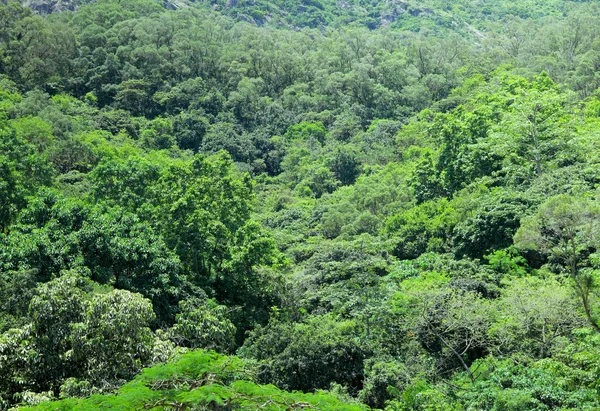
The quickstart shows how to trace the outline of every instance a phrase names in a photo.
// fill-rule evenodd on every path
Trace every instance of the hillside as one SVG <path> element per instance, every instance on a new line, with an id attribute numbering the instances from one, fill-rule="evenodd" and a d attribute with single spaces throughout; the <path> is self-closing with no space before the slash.
<path id="1" fill-rule="evenodd" d="M 600 408 L 600 276 L 600 35 L 599 2 L 529 1 L 256 1 L 199 2 L 140 0 L 9 4 L 0 7 L 0 411 L 20 407 L 43 410 L 142 409 L 197 410 L 316 409 L 347 410 L 575 410 Z"/>
<path id="2" fill-rule="evenodd" d="M 582 7 L 586 14 L 598 14 L 597 2 L 588 0 L 580 1 L 553 1 L 479 0 L 446 1 L 434 0 L 388 0 L 384 1 L 340 0 L 280 0 L 276 1 L 248 0 L 225 0 L 197 1 L 183 0 L 173 1 L 167 0 L 162 4 L 165 9 L 175 9 L 193 7 L 208 7 L 238 21 L 243 21 L 259 26 L 281 27 L 291 29 L 335 27 L 339 28 L 350 24 L 374 29 L 386 27 L 397 29 L 415 31 L 429 30 L 445 35 L 451 32 L 458 32 L 465 35 L 470 33 L 482 37 L 482 30 L 502 30 L 499 25 L 516 19 L 541 20 L 549 18 L 562 18 L 573 13 L 581 13 Z M 80 0 L 23 0 L 23 5 L 42 15 L 76 10 L 80 7 L 93 2 Z"/>

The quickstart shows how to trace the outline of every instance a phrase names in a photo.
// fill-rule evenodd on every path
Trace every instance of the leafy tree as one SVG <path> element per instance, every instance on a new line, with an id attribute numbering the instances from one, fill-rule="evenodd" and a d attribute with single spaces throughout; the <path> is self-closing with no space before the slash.
<path id="1" fill-rule="evenodd" d="M 69 272 L 39 287 L 29 306 L 29 323 L 19 329 L 9 330 L 0 337 L 4 360 L 0 362 L 3 377 L 0 384 L 3 398 L 14 404 L 30 392 L 48 391 L 55 399 L 65 388 L 62 383 L 73 384 L 74 380 L 87 381 L 88 387 L 97 390 L 112 389 L 135 375 L 143 364 L 148 364 L 153 339 L 148 325 L 154 316 L 150 302 L 135 294 L 117 290 L 87 298 L 93 292 L 94 284 L 75 273 Z"/>
<path id="2" fill-rule="evenodd" d="M 36 147 L 39 152 L 43 152 L 53 144 L 55 139 L 52 133 L 52 127 L 43 120 L 38 117 L 29 116 L 27 117 L 23 117 L 16 119 L 10 123 L 19 138 L 25 139 Z"/>
<path id="3" fill-rule="evenodd" d="M 272 385 L 258 385 L 250 380 L 250 367 L 237 357 L 226 357 L 213 352 L 195 351 L 181 356 L 171 363 L 145 369 L 141 375 L 131 382 L 120 388 L 116 394 L 90 397 L 82 400 L 70 399 L 54 402 L 43 403 L 37 406 L 23 409 L 40 410 L 58 409 L 65 410 L 72 410 L 84 408 L 90 410 L 110 408 L 121 409 L 133 409 L 143 407 L 159 407 L 170 410 L 192 407 L 201 407 L 207 409 L 219 409 L 225 407 L 233 409 L 254 409 L 258 407 L 269 410 L 294 410 L 308 407 L 336 411 L 346 410 L 350 411 L 367 409 L 362 406 L 343 402 L 332 394 L 326 393 L 305 394 L 298 392 L 290 393 L 279 389 Z"/>
<path id="4" fill-rule="evenodd" d="M 442 197 L 445 193 L 442 183 L 435 168 L 434 155 L 430 150 L 424 150 L 416 166 L 415 171 L 411 179 L 411 185 L 413 189 L 416 200 L 420 203 Z"/>
<path id="5" fill-rule="evenodd" d="M 158 150 L 171 148 L 175 143 L 175 138 L 173 135 L 173 125 L 171 119 L 158 117 L 151 121 L 148 125 L 142 132 L 140 137 L 142 144 L 151 149 L 156 149 Z"/>
<path id="6" fill-rule="evenodd" d="M 208 154 L 213 154 L 223 150 L 227 151 L 235 161 L 242 162 L 248 162 L 254 158 L 254 149 L 248 135 L 241 133 L 239 129 L 233 124 L 224 122 L 220 122 L 213 125 L 209 128 L 202 141 L 201 150 Z"/>
<path id="7" fill-rule="evenodd" d="M 489 153 L 479 148 L 476 143 L 487 137 L 491 121 L 491 113 L 476 110 L 472 112 L 465 111 L 464 107 L 460 106 L 450 114 L 441 114 L 433 123 L 431 133 L 437 137 L 441 145 L 441 149 L 437 163 L 438 177 L 441 181 L 442 186 L 446 193 L 452 194 L 467 185 L 476 178 L 491 174 L 498 169 L 497 159 Z"/>
<path id="8" fill-rule="evenodd" d="M 79 201 L 64 199 L 52 192 L 47 192 L 45 196 L 40 196 L 21 216 L 20 223 L 6 239 L 4 246 L 0 250 L 4 256 L 4 270 L 31 269 L 36 270 L 36 281 L 47 281 L 57 275 L 61 270 L 82 267 L 86 267 L 92 280 L 119 288 L 142 293 L 154 302 L 156 311 L 161 321 L 172 321 L 173 309 L 177 302 L 181 284 L 179 260 L 166 246 L 163 239 L 155 233 L 149 225 L 140 221 L 138 217 L 119 208 L 91 207 Z"/>
<path id="9" fill-rule="evenodd" d="M 161 105 L 169 113 L 175 114 L 189 108 L 191 104 L 206 94 L 206 83 L 202 78 L 196 77 L 198 78 L 191 78 L 180 82 L 167 91 L 158 91 L 153 95 L 153 99 Z"/>
<path id="10" fill-rule="evenodd" d="M 4 120 L 0 120 L 0 191 L 2 200 L 0 200 L 0 230 L 6 231 L 10 223 L 14 222 L 18 211 L 26 205 L 25 197 L 34 193 L 37 187 L 51 184 L 53 173 L 50 165 L 44 157 L 36 153 L 36 149 L 24 139 L 18 136 L 14 129 Z"/>
<path id="11" fill-rule="evenodd" d="M 122 290 L 115 290 L 109 293 L 95 295 L 85 306 L 82 321 L 75 324 L 71 333 L 72 351 L 69 355 L 80 364 L 80 368 L 75 376 L 87 381 L 100 390 L 110 391 L 130 379 L 140 371 L 141 367 L 149 363 L 151 357 L 153 338 L 149 325 L 154 319 L 155 315 L 150 301 L 141 297 L 141 295 Z"/>
<path id="12" fill-rule="evenodd" d="M 153 114 L 154 108 L 151 100 L 152 90 L 152 84 L 144 80 L 127 80 L 117 86 L 116 91 L 115 101 L 118 108 L 126 110 L 137 116 L 145 116 L 149 117 Z"/>
<path id="13" fill-rule="evenodd" d="M 520 220 L 527 213 L 530 200 L 520 194 L 504 193 L 499 190 L 494 190 L 489 195 L 479 198 L 476 207 L 467 218 L 456 225 L 453 230 L 453 240 L 457 255 L 465 255 L 472 258 L 480 258 L 487 253 L 509 247 L 512 243 L 512 238 L 519 227 Z"/>
<path id="14" fill-rule="evenodd" d="M 570 117 L 569 98 L 569 93 L 560 93 L 555 85 L 546 74 L 542 74 L 535 82 L 516 89 L 513 94 L 518 98 L 503 117 L 493 135 L 494 151 L 505 151 L 501 154 L 517 168 L 512 170 L 507 164 L 508 171 L 514 179 L 527 181 L 533 176 L 539 177 L 547 170 L 561 148 L 568 144 L 572 137 L 574 126 L 573 121 Z"/>
<path id="15" fill-rule="evenodd" d="M 330 161 L 329 167 L 336 176 L 342 185 L 352 185 L 360 174 L 361 165 L 357 155 L 357 151 L 345 145 L 343 148 L 336 148 Z"/>
<path id="16" fill-rule="evenodd" d="M 394 216 L 388 220 L 386 230 L 395 237 L 395 247 L 394 254 L 400 259 L 412 259 L 428 251 L 442 252 L 448 250 L 449 246 L 447 240 L 458 219 L 457 213 L 452 204 L 445 199 L 435 201 L 429 201 Z"/>
<path id="17" fill-rule="evenodd" d="M 360 344 L 356 337 L 359 331 L 355 322 L 351 321 L 338 322 L 329 317 L 312 317 L 305 322 L 297 324 L 273 321 L 265 328 L 254 331 L 242 350 L 244 354 L 262 362 L 259 378 L 262 381 L 270 381 L 286 389 L 307 391 L 317 389 L 326 389 L 332 381 L 345 386 L 351 391 L 355 393 L 362 388 L 364 375 L 363 362 L 369 350 Z"/>
<path id="18" fill-rule="evenodd" d="M 588 373 L 579 369 L 575 364 L 565 364 L 552 359 L 546 359 L 527 366 L 508 360 L 489 359 L 480 361 L 480 368 L 485 376 L 460 396 L 465 403 L 486 409 L 524 409 L 541 410 L 551 408 L 591 408 L 596 407 L 597 397 L 589 386 L 590 377 Z"/>
<path id="19" fill-rule="evenodd" d="M 234 345 L 236 328 L 229 319 L 229 315 L 227 307 L 217 304 L 214 300 L 202 299 L 197 299 L 184 300 L 179 303 L 180 311 L 176 316 L 177 320 L 175 325 L 170 330 L 171 338 L 176 342 L 178 346 L 185 346 L 191 348 L 201 348 L 217 350 L 223 352 L 231 351 Z"/>
<path id="20" fill-rule="evenodd" d="M 327 135 L 327 131 L 322 122 L 303 122 L 290 126 L 287 131 L 286 136 L 287 139 L 292 142 L 297 142 L 301 141 L 313 145 L 317 142 L 322 145 L 325 143 Z"/>
<path id="21" fill-rule="evenodd" d="M 490 344 L 487 331 L 491 326 L 492 321 L 490 317 L 492 312 L 487 301 L 474 292 L 466 292 L 461 290 L 440 288 L 442 289 L 423 292 L 417 289 L 414 303 L 417 307 L 415 330 L 422 345 L 435 356 L 437 361 L 438 373 L 442 373 L 449 368 L 455 367 L 464 370 L 473 384 L 478 376 L 470 368 L 471 363 L 476 359 L 484 355 L 486 349 Z"/>
<path id="22" fill-rule="evenodd" d="M 110 202 L 118 204 L 129 209 L 137 211 L 150 200 L 150 183 L 157 180 L 161 172 L 158 164 L 154 164 L 147 159 L 138 156 L 132 157 L 124 159 L 106 159 L 98 164 L 90 175 L 90 179 L 92 182 L 92 192 L 95 197 L 104 199 Z"/>
<path id="23" fill-rule="evenodd" d="M 600 327 L 594 305 L 594 297 L 597 291 L 595 283 L 595 272 L 589 265 L 589 255 L 598 249 L 598 239 L 600 215 L 600 209 L 594 200 L 585 197 L 579 198 L 566 195 L 559 195 L 549 199 L 540 206 L 536 214 L 525 220 L 515 236 L 515 245 L 521 249 L 538 250 L 552 258 L 561 265 L 571 278 L 576 291 L 582 303 L 584 311 L 589 323 L 600 334 Z"/>
<path id="24" fill-rule="evenodd" d="M 202 145 L 204 137 L 209 129 L 209 121 L 200 110 L 196 111 L 182 112 L 173 119 L 173 129 L 178 146 L 183 149 L 190 149 L 196 152 L 199 150 Z"/>
<path id="25" fill-rule="evenodd" d="M 21 369 L 15 372 L 24 376 L 22 384 L 16 386 L 8 396 L 33 388 L 37 384 L 43 392 L 50 390 L 57 394 L 61 381 L 75 371 L 77 364 L 69 360 L 65 355 L 72 347 L 69 338 L 72 331 L 73 324 L 81 320 L 82 316 L 85 282 L 76 276 L 66 275 L 39 287 L 36 294 L 29 304 L 29 315 L 31 322 L 18 331 L 20 335 L 16 343 L 28 349 L 9 352 L 5 354 L 14 356 Z M 17 337 L 17 330 L 13 330 L 4 335 Z M 8 373 L 5 377 L 10 378 L 12 373 Z"/>
<path id="26" fill-rule="evenodd" d="M 78 243 L 83 259 L 83 264 L 91 270 L 93 280 L 104 284 L 108 283 L 116 288 L 137 292 L 152 300 L 156 312 L 162 321 L 171 321 L 173 308 L 182 290 L 178 288 L 183 286 L 179 272 L 179 260 L 166 246 L 163 239 L 153 231 L 149 225 L 140 221 L 135 215 L 114 208 L 103 213 L 92 212 L 88 221 L 84 222 L 77 235 Z"/>
<path id="27" fill-rule="evenodd" d="M 36 277 L 37 273 L 35 269 L 3 272 L 0 278 L 0 301 L 2 301 L 0 308 L 0 333 L 12 328 L 17 328 L 23 325 L 26 320 L 29 304 L 35 293 L 37 284 Z"/>
<path id="28" fill-rule="evenodd" d="M 82 172 L 89 172 L 98 162 L 98 156 L 89 145 L 76 138 L 68 138 L 58 141 L 53 147 L 48 150 L 48 158 L 61 173 L 67 173 L 74 170 Z"/>
<path id="29" fill-rule="evenodd" d="M 397 390 L 399 391 L 405 388 L 411 377 L 408 372 L 405 365 L 391 358 L 383 358 L 381 359 L 374 359 L 365 363 L 365 381 L 364 386 L 359 395 L 361 401 L 377 409 L 384 409 L 386 402 L 392 398 L 390 391 Z"/>
<path id="30" fill-rule="evenodd" d="M 509 285 L 501 289 L 501 298 L 496 306 L 499 314 L 490 330 L 490 334 L 498 341 L 494 344 L 497 355 L 526 355 L 536 358 L 547 358 L 556 352 L 575 329 L 581 327 L 584 323 L 577 309 L 577 301 L 573 299 L 569 289 L 556 280 L 531 277 L 526 277 L 521 279 L 512 278 Z"/>

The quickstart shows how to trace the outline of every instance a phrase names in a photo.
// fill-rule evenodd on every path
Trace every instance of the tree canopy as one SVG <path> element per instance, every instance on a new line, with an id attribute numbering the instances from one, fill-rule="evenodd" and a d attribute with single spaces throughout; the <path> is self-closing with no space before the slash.
<path id="1" fill-rule="evenodd" d="M 346 0 L 212 0 L 207 2 L 139 0 L 42 1 L 0 4 L 0 410 L 92 410 L 96 409 L 217 410 L 583 410 L 600 408 L 600 40 L 598 1 Z"/>

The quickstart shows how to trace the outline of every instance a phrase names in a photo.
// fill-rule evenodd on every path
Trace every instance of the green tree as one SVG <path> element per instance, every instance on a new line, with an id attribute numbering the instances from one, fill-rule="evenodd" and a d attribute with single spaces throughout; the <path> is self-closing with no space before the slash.
<path id="1" fill-rule="evenodd" d="M 311 408 L 335 411 L 358 411 L 367 409 L 361 405 L 344 402 L 332 394 L 323 392 L 311 394 L 285 392 L 272 385 L 259 385 L 251 380 L 251 367 L 237 357 L 228 357 L 211 352 L 195 351 L 176 358 L 173 362 L 148 368 L 132 381 L 122 387 L 114 394 L 90 397 L 82 400 L 68 399 L 57 402 L 47 402 L 34 407 L 23 408 L 33 410 L 74 410 L 82 407 L 88 410 L 113 409 L 161 408 L 167 410 L 178 410 L 192 407 L 213 410 L 225 408 L 247 410 L 260 408 L 273 411 L 296 410 Z"/>
<path id="2" fill-rule="evenodd" d="M 361 173 L 361 164 L 358 155 L 358 150 L 350 146 L 343 146 L 335 149 L 328 162 L 328 166 L 335 175 L 342 185 L 349 185 L 353 184 Z"/>
<path id="3" fill-rule="evenodd" d="M 228 307 L 219 305 L 213 300 L 195 298 L 182 301 L 179 303 L 180 311 L 176 317 L 176 324 L 171 328 L 170 333 L 171 339 L 175 341 L 178 346 L 185 346 L 193 349 L 198 348 L 202 348 L 214 350 L 221 352 L 230 352 L 234 346 L 236 328 L 229 319 Z"/>
<path id="4" fill-rule="evenodd" d="M 178 147 L 185 149 L 190 149 L 197 153 L 202 145 L 205 134 L 206 134 L 209 129 L 209 121 L 200 110 L 194 111 L 182 112 L 173 119 L 173 128 Z"/>
<path id="5" fill-rule="evenodd" d="M 536 214 L 524 220 L 521 227 L 515 235 L 515 245 L 524 250 L 536 250 L 554 259 L 571 278 L 577 294 L 581 300 L 585 314 L 589 323 L 600 334 L 600 325 L 595 306 L 595 297 L 598 291 L 596 283 L 597 272 L 590 265 L 590 254 L 596 251 L 600 243 L 599 233 L 600 211 L 597 201 L 584 197 L 575 197 L 567 195 L 559 195 L 550 198 L 540 206 Z"/>
<path id="6" fill-rule="evenodd" d="M 120 84 L 116 88 L 117 92 L 115 98 L 115 102 L 118 108 L 126 110 L 136 116 L 144 116 L 151 117 L 154 112 L 154 105 L 151 100 L 152 90 L 152 84 L 145 80 L 127 80 Z"/>
<path id="7" fill-rule="evenodd" d="M 185 287 L 180 276 L 180 262 L 176 255 L 168 249 L 163 239 L 147 223 L 140 221 L 139 217 L 118 207 L 110 208 L 101 206 L 93 207 L 72 199 L 65 199 L 53 192 L 47 191 L 39 196 L 22 214 L 19 222 L 0 248 L 3 258 L 3 271 L 35 269 L 37 281 L 47 281 L 59 274 L 61 270 L 85 267 L 89 269 L 88 274 L 92 280 L 119 288 L 141 293 L 152 300 L 160 321 L 172 322 L 179 294 Z"/>
<path id="8" fill-rule="evenodd" d="M 520 86 L 513 92 L 515 99 L 500 121 L 491 133 L 491 141 L 494 152 L 506 159 L 505 169 L 509 177 L 518 182 L 522 180 L 527 181 L 533 177 L 539 177 L 552 166 L 559 151 L 567 147 L 573 136 L 575 125 L 569 105 L 570 93 L 562 93 L 544 72 L 533 82 L 524 86 Z"/>
<path id="9" fill-rule="evenodd" d="M 331 316 L 310 317 L 305 323 L 289 323 L 272 320 L 268 326 L 254 331 L 242 350 L 244 355 L 261 361 L 262 365 L 259 377 L 261 381 L 269 381 L 289 390 L 302 390 L 327 389 L 332 381 L 345 386 L 354 394 L 362 388 L 364 375 L 363 362 L 368 355 L 368 349 L 360 344 L 358 337 L 360 332 L 358 324 L 353 321 L 337 321 Z"/>
<path id="10" fill-rule="evenodd" d="M 67 173 L 74 170 L 84 173 L 90 171 L 97 164 L 99 160 L 98 156 L 89 145 L 83 142 L 76 137 L 70 137 L 59 141 L 48 150 L 48 158 L 60 173 Z"/>
<path id="11" fill-rule="evenodd" d="M 2 373 L 0 383 L 2 398 L 13 404 L 31 393 L 49 393 L 50 397 L 57 398 L 73 390 L 74 382 L 82 383 L 89 390 L 112 390 L 133 377 L 145 365 L 149 363 L 152 346 L 154 340 L 148 324 L 155 318 L 150 301 L 130 292 L 115 290 L 100 294 L 92 294 L 97 285 L 74 272 L 64 272 L 62 276 L 38 287 L 29 307 L 29 323 L 19 329 L 12 329 L 0 336 L 2 355 L 0 366 Z"/>
<path id="12" fill-rule="evenodd" d="M 428 251 L 441 252 L 448 251 L 450 247 L 449 240 L 452 230 L 460 218 L 453 204 L 444 198 L 436 201 L 429 201 L 400 213 L 389 218 L 386 225 L 386 230 L 394 240 L 395 246 L 393 252 L 399 259 L 413 259 Z"/>
<path id="13" fill-rule="evenodd" d="M 467 185 L 476 178 L 486 175 L 490 175 L 494 170 L 498 168 L 497 161 L 484 150 L 478 150 L 477 142 L 487 137 L 491 121 L 490 114 L 484 110 L 466 111 L 464 107 L 460 106 L 450 114 L 440 114 L 433 123 L 431 131 L 441 144 L 441 148 L 437 164 L 438 176 L 446 193 L 452 194 Z"/>
<path id="14" fill-rule="evenodd" d="M 17 136 L 26 140 L 37 148 L 39 152 L 43 152 L 53 144 L 55 139 L 54 135 L 52 133 L 52 127 L 46 122 L 38 117 L 29 116 L 27 117 L 23 117 L 13 120 L 10 124 L 15 130 Z"/>
<path id="15" fill-rule="evenodd" d="M 38 288 L 29 306 L 29 314 L 30 322 L 19 329 L 9 330 L 0 337 L 3 341 L 2 348 L 4 360 L 0 361 L 0 369 L 2 369 L 2 398 L 12 403 L 18 400 L 18 394 L 29 390 L 38 392 L 49 391 L 58 396 L 60 383 L 77 369 L 77 364 L 70 360 L 66 354 L 71 348 L 70 337 L 73 325 L 82 318 L 85 282 L 82 278 L 67 274 Z"/>
<path id="16" fill-rule="evenodd" d="M 72 351 L 67 354 L 80 365 L 77 374 L 72 375 L 78 379 L 87 381 L 94 387 L 101 390 L 111 391 L 132 378 L 139 372 L 142 367 L 150 362 L 154 338 L 149 326 L 155 317 L 151 302 L 140 295 L 122 290 L 114 290 L 109 293 L 95 295 L 85 305 L 81 321 L 73 325 L 71 336 Z"/>
<path id="17" fill-rule="evenodd" d="M 110 284 L 116 288 L 140 293 L 152 301 L 159 320 L 169 322 L 173 320 L 173 310 L 183 285 L 179 274 L 180 266 L 179 259 L 167 247 L 163 240 L 147 223 L 140 221 L 137 216 L 118 208 L 107 210 L 95 210 L 77 233 L 78 247 L 81 253 L 84 265 L 91 270 L 93 280 L 103 284 Z"/>
<path id="18" fill-rule="evenodd" d="M 489 194 L 478 198 L 476 207 L 467 216 L 454 227 L 452 234 L 452 241 L 454 245 L 456 254 L 460 256 L 467 256 L 471 258 L 481 258 L 488 253 L 509 247 L 512 243 L 512 239 L 519 226 L 520 221 L 528 212 L 531 200 L 524 195 L 498 190 L 493 190 Z"/>
<path id="19" fill-rule="evenodd" d="M 6 231 L 9 225 L 15 221 L 18 211 L 26 205 L 26 196 L 33 194 L 38 187 L 44 185 L 50 185 L 54 174 L 50 165 L 46 158 L 36 153 L 36 149 L 23 138 L 18 136 L 14 129 L 4 120 L 0 119 L 0 231 Z"/>
<path id="20" fill-rule="evenodd" d="M 549 357 L 556 353 L 575 329 L 579 328 L 585 323 L 578 310 L 577 301 L 573 296 L 569 287 L 554 279 L 545 279 L 534 277 L 528 277 L 517 279 L 513 277 L 504 281 L 508 284 L 500 290 L 501 298 L 495 306 L 497 313 L 494 323 L 490 329 L 490 335 L 495 341 L 493 345 L 494 354 L 499 356 L 524 355 L 539 359 Z"/>

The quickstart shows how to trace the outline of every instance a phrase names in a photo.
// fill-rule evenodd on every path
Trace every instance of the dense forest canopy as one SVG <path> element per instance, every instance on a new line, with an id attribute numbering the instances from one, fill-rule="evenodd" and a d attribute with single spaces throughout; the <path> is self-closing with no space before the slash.
<path id="1" fill-rule="evenodd" d="M 579 410 L 600 408 L 600 35 L 600 3 L 596 1 L 430 0 L 217 0 L 209 3 L 178 0 L 44 1 L 0 3 L 0 409 L 63 410 L 294 410 Z"/>

